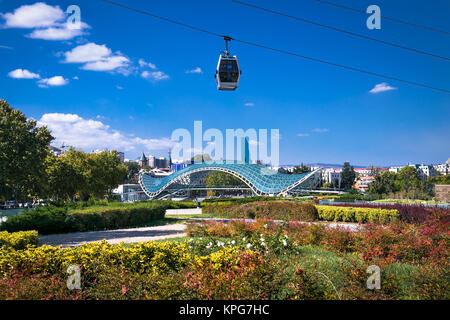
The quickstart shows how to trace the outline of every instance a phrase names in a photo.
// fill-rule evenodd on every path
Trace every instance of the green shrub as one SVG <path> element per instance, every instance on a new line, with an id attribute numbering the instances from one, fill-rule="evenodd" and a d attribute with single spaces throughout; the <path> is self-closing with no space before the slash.
<path id="1" fill-rule="evenodd" d="M 4 231 L 0 233 L 0 248 L 12 248 L 16 250 L 26 249 L 28 245 L 36 246 L 38 242 L 38 231 L 28 231 L 9 233 Z"/>
<path id="2" fill-rule="evenodd" d="M 110 229 L 138 226 L 147 224 L 155 220 L 164 218 L 165 210 L 173 203 L 162 201 L 155 202 L 151 201 L 131 203 L 124 203 L 114 202 L 107 205 L 102 204 L 76 209 L 69 209 L 66 207 L 60 207 L 50 206 L 27 211 L 15 216 L 11 217 L 0 225 L 0 229 L 11 232 L 31 230 L 36 230 L 41 234 L 49 234 Z"/>
<path id="3" fill-rule="evenodd" d="M 395 221 L 399 219 L 400 217 L 398 210 L 375 208 L 346 207 L 336 206 L 322 206 L 318 205 L 316 207 L 318 211 L 318 215 L 320 220 L 332 221 L 355 222 L 359 222 L 363 223 L 368 222 L 373 222 L 386 223 Z"/>
<path id="4" fill-rule="evenodd" d="M 289 220 L 310 221 L 314 221 L 318 219 L 318 214 L 317 210 L 313 204 L 307 202 L 285 201 L 259 201 L 240 205 L 228 205 L 208 206 L 204 207 L 202 212 L 206 214 L 210 213 L 213 214 L 218 214 L 224 217 L 233 218 L 248 218 L 252 219 L 259 218 L 266 218 L 278 220 Z"/>
<path id="5" fill-rule="evenodd" d="M 36 230 L 42 234 L 63 233 L 73 231 L 65 222 L 68 209 L 60 207 L 49 206 L 47 207 L 40 207 L 33 210 L 28 210 L 14 216 L 9 217 L 7 221 L 3 222 L 0 226 L 0 230 L 12 232 L 32 230 Z"/>
<path id="6" fill-rule="evenodd" d="M 137 226 L 149 223 L 152 221 L 164 218 L 165 212 L 167 206 L 158 203 L 144 202 L 130 205 L 126 204 L 118 204 L 113 206 L 99 207 L 90 207 L 85 209 L 81 209 L 69 211 L 65 223 L 77 231 L 86 231 L 110 229 L 115 229 L 124 227 Z"/>

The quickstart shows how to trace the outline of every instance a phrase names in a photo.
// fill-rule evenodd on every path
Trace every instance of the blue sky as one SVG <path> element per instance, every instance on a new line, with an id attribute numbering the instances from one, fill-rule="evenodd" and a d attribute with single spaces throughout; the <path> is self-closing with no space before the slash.
<path id="1" fill-rule="evenodd" d="M 224 46 L 224 40 L 166 23 L 95 0 L 45 2 L 0 0 L 0 97 L 26 114 L 51 128 L 58 144 L 63 141 L 89 151 L 103 147 L 125 151 L 126 158 L 136 158 L 142 151 L 164 157 L 169 149 L 171 132 L 179 127 L 193 130 L 193 120 L 203 120 L 203 129 L 216 128 L 224 131 L 228 128 L 280 128 L 280 163 L 287 164 L 319 162 L 387 165 L 408 163 L 442 163 L 450 157 L 450 94 L 429 90 L 283 55 L 234 42 L 230 44 L 232 54 L 237 54 L 243 71 L 239 88 L 234 92 L 217 92 L 213 76 L 219 54 Z M 230 36 L 317 58 L 427 84 L 450 90 L 450 62 L 425 56 L 367 41 L 245 7 L 227 0 L 209 1 L 149 1 L 127 0 L 127 5 Z M 367 30 L 365 16 L 323 5 L 312 0 L 294 1 L 248 1 L 255 4 L 388 41 L 450 57 L 450 36 L 431 32 L 382 20 L 380 30 Z M 363 10 L 372 4 L 379 5 L 381 14 L 450 31 L 450 1 L 440 0 L 431 2 L 399 0 L 393 1 L 334 0 L 340 3 Z M 77 4 L 81 10 L 82 30 L 66 30 L 64 13 L 70 4 Z M 388 90 L 374 93 L 369 92 L 377 86 Z"/>

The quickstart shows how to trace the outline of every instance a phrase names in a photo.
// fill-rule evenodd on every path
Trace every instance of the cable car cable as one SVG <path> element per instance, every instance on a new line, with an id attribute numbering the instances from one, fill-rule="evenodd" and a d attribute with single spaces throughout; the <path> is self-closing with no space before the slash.
<path id="1" fill-rule="evenodd" d="M 444 60 L 450 61 L 450 58 L 445 57 L 428 52 L 408 47 L 394 43 L 374 38 L 357 33 L 349 31 L 335 27 L 327 25 L 303 18 L 287 14 L 277 11 L 269 9 L 252 4 L 245 2 L 237 0 L 229 0 L 235 3 L 245 6 L 285 17 L 295 20 L 307 23 L 339 32 L 349 35 L 380 43 L 386 45 L 409 51 L 419 54 L 425 55 Z"/>
<path id="2" fill-rule="evenodd" d="M 443 34 L 450 35 L 450 32 L 449 32 L 432 27 L 430 27 L 415 23 L 413 23 L 403 20 L 386 16 L 383 14 L 382 18 L 396 23 L 398 23 L 408 25 L 413 27 L 420 28 L 426 30 Z M 312 0 L 326 5 L 337 7 L 343 9 L 360 13 L 366 16 L 367 12 L 365 11 L 335 3 L 330 1 L 320 0 Z"/>
<path id="3" fill-rule="evenodd" d="M 402 79 L 387 75 L 377 73 L 332 62 L 316 58 L 306 56 L 288 51 L 283 50 L 247 41 L 241 40 L 234 38 L 230 38 L 234 41 L 260 48 L 284 54 L 294 56 L 312 61 L 330 65 L 337 67 L 362 73 L 372 75 L 378 77 L 392 80 L 405 83 L 412 85 L 443 92 L 450 93 L 450 90 L 440 88 L 431 86 L 424 84 Z M 193 26 L 170 19 L 155 15 L 146 11 L 141 10 L 129 7 L 113 1 L 109 0 L 101 0 L 101 1 L 120 7 L 139 13 L 146 15 L 168 22 L 175 24 L 194 30 L 218 37 L 222 38 L 227 37 L 217 33 L 204 29 Z"/>

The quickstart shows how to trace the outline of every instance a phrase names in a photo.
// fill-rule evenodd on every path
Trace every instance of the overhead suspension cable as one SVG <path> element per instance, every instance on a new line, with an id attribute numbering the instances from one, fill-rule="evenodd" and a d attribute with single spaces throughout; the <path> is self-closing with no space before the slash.
<path id="1" fill-rule="evenodd" d="M 295 20 L 314 25 L 339 32 L 371 41 L 377 42 L 386 45 L 409 51 L 419 54 L 425 55 L 444 60 L 450 61 L 450 58 L 445 57 L 428 52 L 408 47 L 394 43 L 374 38 L 357 33 L 349 31 L 328 25 L 320 23 L 307 19 L 283 13 L 278 11 L 273 10 L 262 7 L 249 3 L 237 0 L 229 0 L 235 3 L 245 6 L 263 11 Z"/>
<path id="2" fill-rule="evenodd" d="M 422 24 L 413 23 L 403 20 L 386 16 L 383 14 L 382 18 L 396 23 L 398 23 L 408 25 L 413 27 L 420 28 L 426 30 L 443 34 L 450 35 L 450 32 L 449 32 L 432 27 L 421 25 Z M 367 15 L 367 13 L 363 10 L 358 9 L 346 6 L 329 1 L 321 0 L 312 0 L 326 5 L 327 5 L 336 7 L 350 11 L 352 11 L 363 14 L 363 15 Z"/>
<path id="3" fill-rule="evenodd" d="M 267 46 L 222 35 L 218 33 L 214 32 L 177 21 L 153 14 L 149 12 L 134 8 L 109 0 L 101 0 L 101 1 L 132 11 L 145 15 L 153 17 L 157 19 L 171 23 L 214 36 L 222 38 L 227 37 L 234 41 L 260 48 L 284 54 L 294 56 L 312 61 L 330 65 L 349 70 L 371 75 L 378 77 L 396 81 L 406 83 L 412 85 L 443 92 L 450 93 L 450 90 L 435 87 L 420 83 L 402 79 L 395 77 L 365 70 L 332 62 L 316 58 L 306 56 L 296 53 Z"/>

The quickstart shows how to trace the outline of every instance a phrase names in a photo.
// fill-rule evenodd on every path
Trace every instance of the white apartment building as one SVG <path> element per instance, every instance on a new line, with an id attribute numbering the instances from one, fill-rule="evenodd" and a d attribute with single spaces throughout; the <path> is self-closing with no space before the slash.
<path id="1" fill-rule="evenodd" d="M 439 174 L 444 175 L 450 174 L 450 158 L 446 163 L 434 165 L 435 170 L 436 170 Z"/>
<path id="2" fill-rule="evenodd" d="M 338 187 L 340 188 L 341 184 L 341 174 L 340 169 L 329 168 L 326 168 L 322 169 L 322 179 L 323 183 L 333 183 L 337 182 Z"/>
<path id="3" fill-rule="evenodd" d="M 410 164 L 406 165 L 409 166 L 414 167 L 417 171 L 421 180 L 423 181 L 427 179 L 429 177 L 434 177 L 437 175 L 437 171 L 435 167 L 431 165 L 419 164 Z M 393 166 L 395 167 L 390 167 L 389 170 L 391 172 L 398 173 L 401 169 L 405 167 L 406 166 Z"/>

